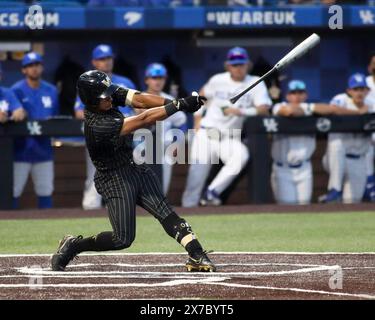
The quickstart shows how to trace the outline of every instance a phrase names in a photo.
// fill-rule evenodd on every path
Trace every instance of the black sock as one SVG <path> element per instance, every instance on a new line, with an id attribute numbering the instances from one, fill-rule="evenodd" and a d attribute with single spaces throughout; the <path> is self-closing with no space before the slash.
<path id="1" fill-rule="evenodd" d="M 198 257 L 203 253 L 203 249 L 201 245 L 197 239 L 193 239 L 195 240 L 190 241 L 185 247 L 186 250 L 192 258 L 196 258 Z"/>
<path id="2" fill-rule="evenodd" d="M 107 231 L 109 232 L 103 232 L 98 234 L 98 235 L 76 240 L 75 242 L 75 246 L 77 253 L 77 254 L 82 252 L 85 251 L 103 251 L 116 250 L 116 246 L 114 242 L 113 232 Z"/>

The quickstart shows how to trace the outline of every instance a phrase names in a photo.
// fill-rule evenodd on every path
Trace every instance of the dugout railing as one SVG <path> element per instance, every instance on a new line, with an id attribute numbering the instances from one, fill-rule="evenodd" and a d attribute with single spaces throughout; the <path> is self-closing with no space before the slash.
<path id="1" fill-rule="evenodd" d="M 287 118 L 283 117 L 250 117 L 245 121 L 244 130 L 246 137 L 246 142 L 250 151 L 251 159 L 248 168 L 248 196 L 249 202 L 261 204 L 268 203 L 271 196 L 271 192 L 269 182 L 265 177 L 270 177 L 271 166 L 267 165 L 270 161 L 270 142 L 269 135 L 280 133 L 291 134 L 310 134 L 325 135 L 331 132 L 342 132 L 365 133 L 370 134 L 375 131 L 375 113 L 361 116 L 338 116 L 316 117 Z M 54 119 L 39 121 L 28 121 L 20 123 L 8 123 L 0 125 L 0 209 L 11 209 L 12 205 L 13 179 L 13 139 L 17 137 L 36 136 L 67 137 L 83 136 L 83 123 L 78 119 Z"/>

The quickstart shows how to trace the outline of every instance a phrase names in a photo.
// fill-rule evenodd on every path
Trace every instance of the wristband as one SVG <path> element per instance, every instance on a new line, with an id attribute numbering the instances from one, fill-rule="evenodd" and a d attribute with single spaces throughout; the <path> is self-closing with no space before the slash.
<path id="1" fill-rule="evenodd" d="M 246 109 L 241 109 L 241 114 L 244 116 L 255 116 L 257 115 L 257 111 L 256 108 L 250 108 Z"/>
<path id="2" fill-rule="evenodd" d="M 166 105 L 164 107 L 168 117 L 179 111 L 179 103 L 175 100 L 173 101 L 172 101 Z"/>
<path id="3" fill-rule="evenodd" d="M 135 94 L 139 94 L 140 92 L 136 90 L 131 89 L 127 89 L 128 91 L 127 96 L 126 94 L 125 104 L 128 105 L 132 105 L 133 98 Z"/>

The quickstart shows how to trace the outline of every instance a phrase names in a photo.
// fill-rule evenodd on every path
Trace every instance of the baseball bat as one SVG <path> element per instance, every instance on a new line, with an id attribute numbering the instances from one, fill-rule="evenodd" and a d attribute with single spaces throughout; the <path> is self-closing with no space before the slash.
<path id="1" fill-rule="evenodd" d="M 247 88 L 235 96 L 230 99 L 230 102 L 233 103 L 237 102 L 242 96 L 252 89 L 261 82 L 267 78 L 272 74 L 277 71 L 285 67 L 303 55 L 315 46 L 320 42 L 320 36 L 315 33 L 306 39 L 293 49 L 279 61 L 275 64 L 273 68 L 253 83 Z"/>

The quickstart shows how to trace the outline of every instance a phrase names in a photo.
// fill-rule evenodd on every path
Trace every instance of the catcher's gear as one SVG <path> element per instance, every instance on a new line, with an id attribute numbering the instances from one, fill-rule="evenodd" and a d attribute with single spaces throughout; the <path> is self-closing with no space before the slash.
<path id="1" fill-rule="evenodd" d="M 83 103 L 88 107 L 98 106 L 100 99 L 104 99 L 108 97 L 113 95 L 120 87 L 114 84 L 113 84 L 111 80 L 108 75 L 103 72 L 96 70 L 92 70 L 84 73 L 80 76 L 77 82 L 77 88 L 78 94 Z"/>
<path id="2" fill-rule="evenodd" d="M 60 242 L 57 251 L 51 258 L 51 266 L 53 271 L 64 271 L 69 262 L 77 255 L 77 253 L 75 249 L 75 243 L 78 239 L 82 239 L 82 236 L 75 237 L 71 235 L 67 235 L 63 237 L 63 238 Z"/>

